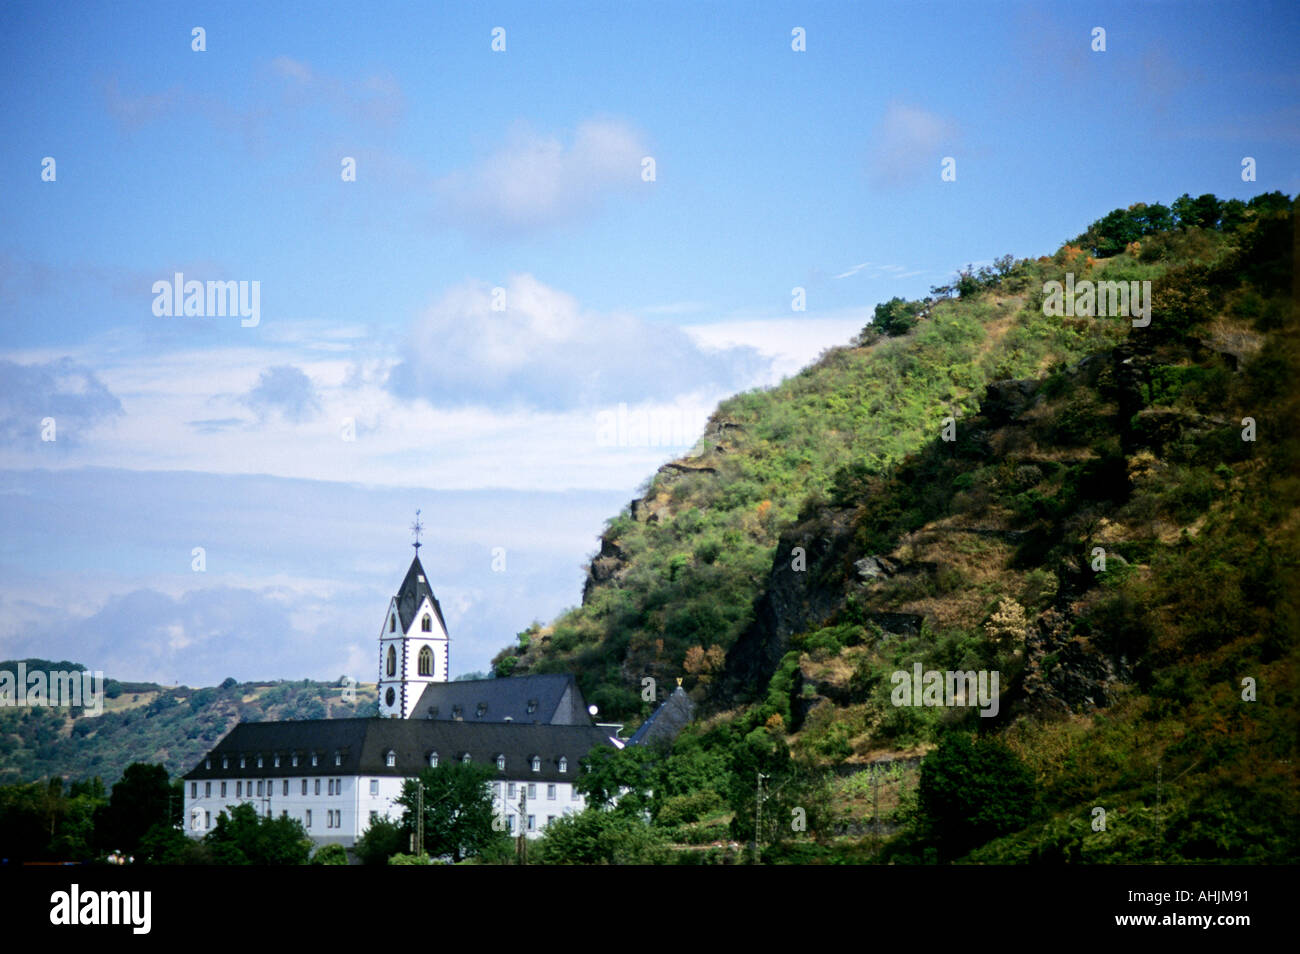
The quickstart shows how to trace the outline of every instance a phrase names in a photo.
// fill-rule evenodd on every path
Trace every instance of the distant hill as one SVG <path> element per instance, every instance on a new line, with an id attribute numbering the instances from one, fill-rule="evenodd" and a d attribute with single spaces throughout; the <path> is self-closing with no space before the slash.
<path id="1" fill-rule="evenodd" d="M 173 776 L 186 771 L 239 721 L 339 718 L 372 715 L 377 711 L 375 684 L 356 685 L 356 703 L 344 703 L 342 683 L 295 682 L 240 683 L 228 678 L 220 686 L 207 688 L 171 687 L 151 683 L 123 682 L 106 678 L 103 714 L 87 717 L 81 710 L 45 707 L 0 707 L 0 784 L 11 784 L 55 776 L 78 782 L 99 776 L 109 788 L 131 762 L 162 763 Z M 86 669 L 82 664 L 27 658 L 26 670 L 65 671 Z M 17 671 L 18 660 L 0 662 L 0 670 Z"/>

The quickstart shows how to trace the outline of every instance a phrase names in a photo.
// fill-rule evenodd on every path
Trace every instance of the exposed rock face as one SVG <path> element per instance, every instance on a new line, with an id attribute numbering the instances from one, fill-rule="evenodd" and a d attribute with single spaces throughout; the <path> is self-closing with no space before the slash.
<path id="1" fill-rule="evenodd" d="M 744 429 L 740 424 L 720 419 L 715 416 L 709 420 L 696 448 L 698 453 L 669 462 L 660 467 L 650 484 L 650 489 L 646 496 L 629 501 L 629 515 L 637 522 L 656 523 L 673 515 L 672 504 L 663 492 L 684 477 L 692 475 L 717 476 L 717 460 L 729 453 L 735 441 L 743 435 Z M 588 566 L 583 589 L 583 604 L 587 602 L 595 587 L 616 582 L 627 568 L 627 558 L 615 539 L 604 533 L 601 537 L 600 550 Z"/>
<path id="2" fill-rule="evenodd" d="M 1064 613 L 1052 608 L 1044 613 L 1026 638 L 1026 669 L 1022 683 L 1024 706 L 1030 711 L 1043 715 L 1056 715 L 1087 712 L 1113 703 L 1115 686 L 1124 674 L 1115 662 L 1093 649 L 1084 638 L 1070 636 L 1070 620 Z"/>
<path id="3" fill-rule="evenodd" d="M 829 568 L 844 545 L 851 510 L 828 510 L 812 520 L 788 529 L 781 537 L 765 591 L 755 605 L 755 620 L 728 653 L 723 679 L 724 695 L 744 696 L 763 687 L 787 650 L 790 637 L 822 621 L 843 605 L 845 596 L 841 587 L 824 582 Z M 805 569 L 795 569 L 795 547 L 803 547 Z"/>

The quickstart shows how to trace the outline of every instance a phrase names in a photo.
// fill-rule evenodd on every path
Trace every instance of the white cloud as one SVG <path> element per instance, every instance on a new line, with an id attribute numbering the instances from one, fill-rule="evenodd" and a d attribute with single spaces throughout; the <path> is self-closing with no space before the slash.
<path id="1" fill-rule="evenodd" d="M 441 213 L 449 223 L 469 231 L 497 235 L 524 234 L 589 215 L 615 194 L 630 194 L 640 186 L 641 159 L 649 152 L 639 131 L 617 120 L 591 120 L 580 123 L 567 144 L 558 137 L 539 134 L 525 124 L 516 124 L 501 147 L 473 168 L 456 171 L 437 181 L 435 188 Z"/>
<path id="2" fill-rule="evenodd" d="M 955 123 L 939 115 L 917 107 L 896 102 L 890 104 L 874 135 L 870 164 L 872 179 L 877 186 L 894 187 L 913 184 L 931 173 L 937 181 L 940 161 L 945 154 L 943 150 L 955 148 L 959 134 Z"/>

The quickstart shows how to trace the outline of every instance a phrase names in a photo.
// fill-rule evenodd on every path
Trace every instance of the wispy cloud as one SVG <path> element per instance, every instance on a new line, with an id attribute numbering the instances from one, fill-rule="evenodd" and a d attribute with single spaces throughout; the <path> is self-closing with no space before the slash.
<path id="1" fill-rule="evenodd" d="M 915 106 L 894 102 L 889 105 L 884 116 L 874 132 L 870 163 L 872 183 L 880 187 L 899 187 L 914 184 L 929 174 L 937 179 L 939 164 L 945 150 L 954 148 L 959 138 L 958 127 L 954 122 L 940 115 Z"/>
<path id="2" fill-rule="evenodd" d="M 505 236 L 529 233 L 593 214 L 613 195 L 633 193 L 641 185 L 641 160 L 649 152 L 640 132 L 618 120 L 591 120 L 580 123 L 567 142 L 557 136 L 540 134 L 522 122 L 513 127 L 503 145 L 472 168 L 456 171 L 440 179 L 435 187 L 440 214 L 445 222 L 468 231 Z"/>
<path id="3" fill-rule="evenodd" d="M 833 277 L 837 280 L 852 277 L 865 271 L 867 279 L 901 279 L 923 274 L 925 270 L 910 270 L 901 265 L 864 262 L 853 266 L 847 270 Z"/>
<path id="4" fill-rule="evenodd" d="M 276 412 L 288 421 L 299 422 L 315 417 L 320 412 L 320 402 L 311 380 L 303 371 L 292 365 L 283 365 L 270 368 L 263 372 L 258 382 L 242 399 L 243 403 L 250 407 L 262 418 Z"/>
<path id="5" fill-rule="evenodd" d="M 42 419 L 54 418 L 54 443 L 78 443 L 83 437 L 82 432 L 104 420 L 124 413 L 120 402 L 89 368 L 67 357 L 39 364 L 22 364 L 0 359 L 0 439 L 6 443 L 29 443 L 41 441 Z"/>

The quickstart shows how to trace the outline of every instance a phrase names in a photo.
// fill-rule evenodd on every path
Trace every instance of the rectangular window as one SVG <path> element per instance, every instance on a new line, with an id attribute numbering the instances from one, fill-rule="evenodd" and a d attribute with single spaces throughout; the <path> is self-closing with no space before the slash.
<path id="1" fill-rule="evenodd" d="M 285 797 L 289 795 L 289 787 L 290 783 L 287 778 L 283 780 L 283 788 L 282 793 Z"/>
<path id="2" fill-rule="evenodd" d="M 379 796 L 379 779 L 372 779 L 370 782 L 370 796 Z"/>
<path id="3" fill-rule="evenodd" d="M 262 780 L 258 780 L 257 785 L 257 794 L 260 798 L 264 793 L 264 783 Z"/>
<path id="4" fill-rule="evenodd" d="M 334 794 L 334 788 L 333 779 L 327 779 L 327 794 L 331 796 Z"/>
<path id="5" fill-rule="evenodd" d="M 220 784 L 220 797 L 224 798 L 227 794 L 227 784 L 224 780 Z"/>
<path id="6" fill-rule="evenodd" d="M 205 797 L 211 797 L 211 782 L 205 782 Z"/>
<path id="7" fill-rule="evenodd" d="M 552 783 L 547 785 L 547 798 L 553 801 L 556 797 L 557 789 L 556 785 Z"/>
<path id="8" fill-rule="evenodd" d="M 513 799 L 516 795 L 516 783 L 510 782 L 507 789 L 507 798 Z"/>
<path id="9" fill-rule="evenodd" d="M 191 782 L 191 798 L 197 798 L 197 782 Z"/>
<path id="10" fill-rule="evenodd" d="M 554 820 L 555 816 L 548 815 L 546 823 L 548 827 Z"/>
<path id="11" fill-rule="evenodd" d="M 205 811 L 205 828 L 211 828 L 211 819 L 209 811 Z"/>
<path id="12" fill-rule="evenodd" d="M 528 831 L 536 831 L 535 822 L 535 816 L 530 814 L 527 819 L 527 825 Z"/>
<path id="13" fill-rule="evenodd" d="M 306 778 L 302 778 L 301 793 L 305 797 L 308 793 L 308 781 Z"/>
<path id="14" fill-rule="evenodd" d="M 314 794 L 318 796 L 320 795 L 320 779 L 316 777 L 314 785 Z"/>
<path id="15" fill-rule="evenodd" d="M 312 828 L 312 810 L 305 810 L 305 828 Z"/>
<path id="16" fill-rule="evenodd" d="M 516 830 L 516 822 L 517 816 L 513 814 L 509 816 L 509 830 L 511 834 L 515 834 Z"/>
<path id="17" fill-rule="evenodd" d="M 528 798 L 532 799 L 536 799 L 536 783 L 528 783 Z"/>
<path id="18" fill-rule="evenodd" d="M 372 824 L 377 821 L 378 817 L 378 812 L 373 810 L 369 812 L 369 820 Z"/>
<path id="19" fill-rule="evenodd" d="M 335 789 L 336 795 L 342 795 L 342 778 L 335 778 Z"/>
<path id="20" fill-rule="evenodd" d="M 242 781 L 236 781 L 236 798 L 242 798 L 243 794 L 243 785 Z"/>

